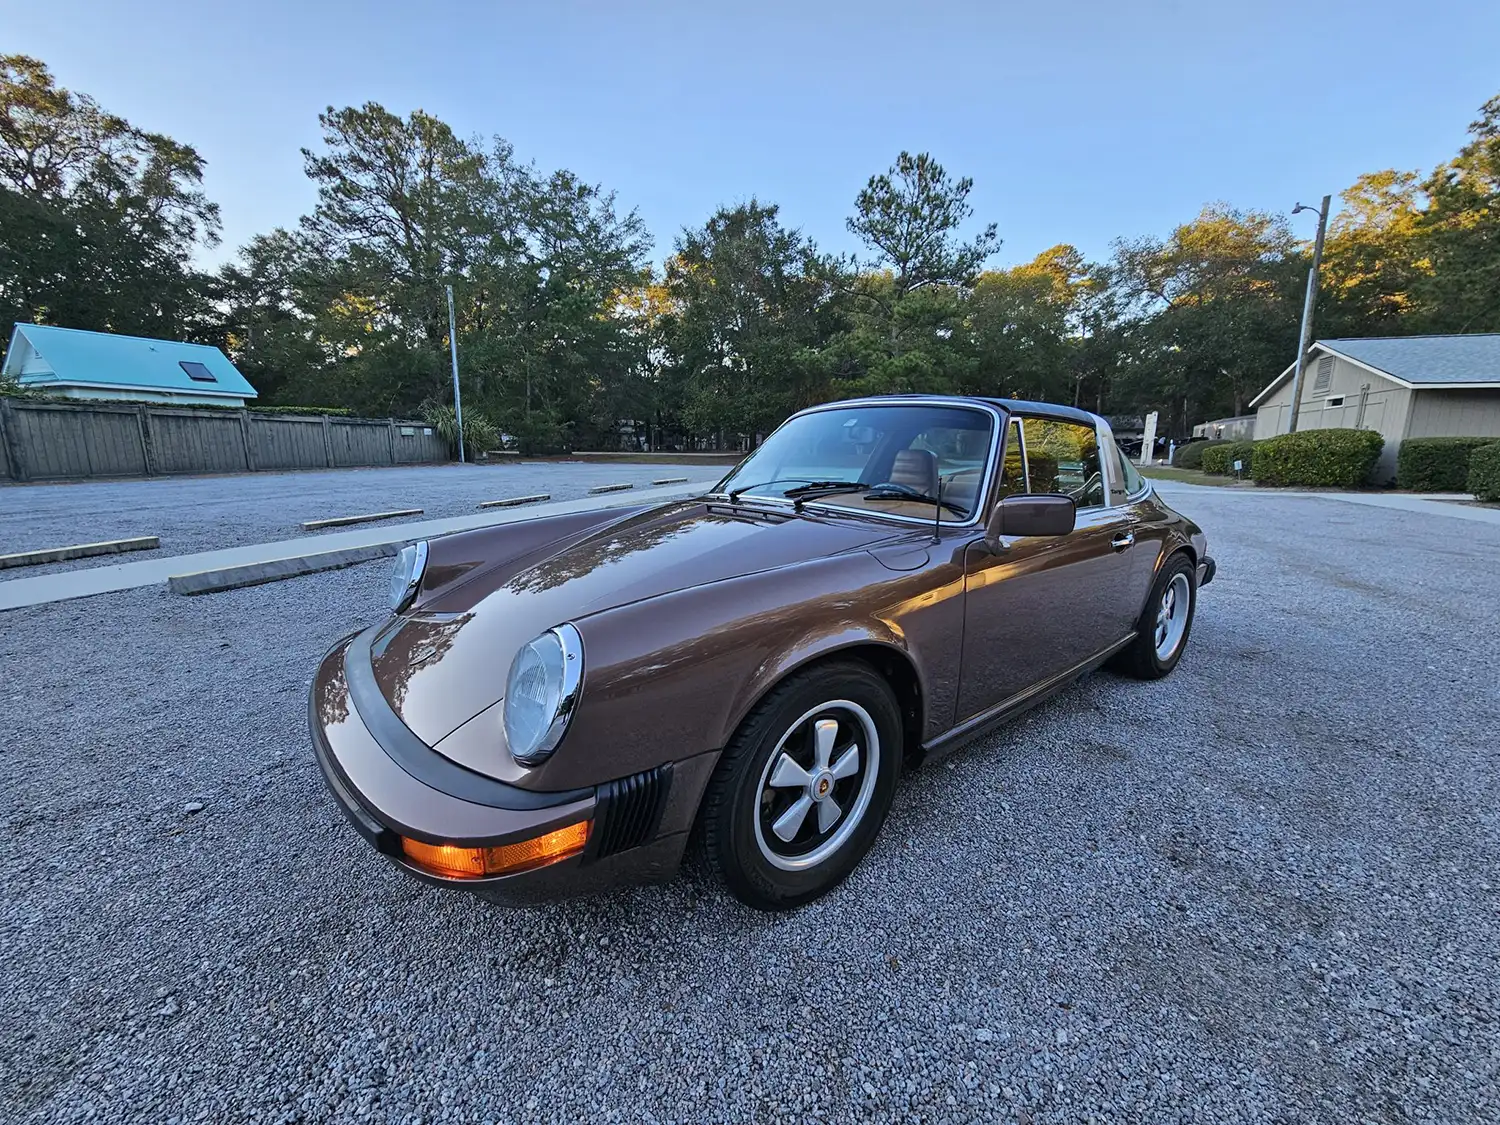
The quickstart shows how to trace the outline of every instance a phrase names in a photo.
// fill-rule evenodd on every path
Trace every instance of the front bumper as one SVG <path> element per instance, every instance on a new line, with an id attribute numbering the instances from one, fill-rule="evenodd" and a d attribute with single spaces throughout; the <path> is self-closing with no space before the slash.
<path id="1" fill-rule="evenodd" d="M 694 759 L 632 778 L 564 793 L 537 793 L 500 782 L 456 765 L 420 741 L 392 711 L 368 672 L 369 631 L 344 640 L 325 656 L 312 685 L 309 701 L 309 725 L 314 751 L 327 786 L 355 830 L 377 850 L 415 877 L 506 901 L 523 902 L 565 897 L 622 883 L 654 881 L 671 876 L 679 866 L 697 799 L 713 763 Z M 582 821 L 591 822 L 589 841 L 582 854 L 519 873 L 479 878 L 454 878 L 435 874 L 411 861 L 402 850 L 402 837 L 430 844 L 482 847 L 519 843 Z M 622 836 L 619 825 L 626 822 L 644 829 Z"/>
<path id="2" fill-rule="evenodd" d="M 1198 564 L 1197 573 L 1197 587 L 1202 587 L 1212 582 L 1216 574 L 1216 561 L 1211 557 L 1205 555 Z"/>

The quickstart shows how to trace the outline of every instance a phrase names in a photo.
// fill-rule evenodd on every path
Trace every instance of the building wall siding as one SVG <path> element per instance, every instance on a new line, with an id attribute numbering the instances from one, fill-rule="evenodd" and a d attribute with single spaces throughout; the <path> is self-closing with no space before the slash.
<path id="1" fill-rule="evenodd" d="M 1397 449 L 1405 433 L 1412 396 L 1412 390 L 1335 355 L 1329 389 L 1314 396 L 1311 391 L 1316 382 L 1317 356 L 1304 373 L 1302 397 L 1298 423 L 1299 430 L 1330 428 L 1362 428 L 1380 432 L 1386 441 L 1374 476 L 1377 481 L 1394 479 Z M 1291 384 L 1290 378 L 1257 408 L 1255 438 L 1259 440 L 1288 432 L 1290 420 Z M 1342 406 L 1328 406 L 1328 400 L 1343 397 Z M 1362 394 L 1365 398 L 1363 418 L 1359 410 Z"/>
<path id="2" fill-rule="evenodd" d="M 1423 389 L 1416 393 L 1406 437 L 1457 436 L 1500 437 L 1500 389 L 1476 390 L 1443 390 Z"/>

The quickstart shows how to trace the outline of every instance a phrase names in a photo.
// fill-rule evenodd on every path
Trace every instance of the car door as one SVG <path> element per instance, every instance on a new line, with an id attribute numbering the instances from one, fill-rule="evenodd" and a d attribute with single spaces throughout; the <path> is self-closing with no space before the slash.
<path id="1" fill-rule="evenodd" d="M 965 554 L 965 629 L 956 720 L 960 722 L 994 709 L 1039 684 L 1080 665 L 1126 635 L 1134 538 L 1128 509 L 1109 503 L 1112 467 L 1102 455 L 1098 428 L 1081 420 L 1018 415 L 1007 429 L 1006 467 L 997 497 L 1023 491 L 1072 494 L 1078 507 L 1075 531 L 1061 537 L 1003 537 L 999 551 L 990 551 L 981 540 L 970 544 Z"/>

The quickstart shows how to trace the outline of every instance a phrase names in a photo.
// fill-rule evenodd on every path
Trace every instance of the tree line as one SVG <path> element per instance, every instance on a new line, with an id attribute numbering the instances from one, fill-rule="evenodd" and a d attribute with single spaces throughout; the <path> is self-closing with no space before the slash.
<path id="1" fill-rule="evenodd" d="M 1119 238 L 1102 262 L 1062 243 L 1011 269 L 986 268 L 1001 244 L 996 224 L 975 222 L 970 179 L 952 175 L 929 155 L 904 153 L 856 192 L 846 224 L 862 250 L 842 255 L 823 252 L 770 202 L 751 199 L 683 229 L 660 265 L 640 217 L 600 186 L 523 161 L 503 139 L 464 139 L 420 109 L 402 116 L 374 103 L 321 113 L 321 145 L 302 154 L 318 202 L 297 224 L 253 237 L 226 266 L 205 271 L 194 263 L 220 238 L 219 208 L 202 191 L 204 160 L 192 146 L 134 126 L 85 95 L 61 88 L 40 60 L 0 55 L 0 318 L 219 344 L 270 404 L 332 406 L 385 417 L 452 406 L 446 286 L 453 286 L 465 415 L 516 436 L 526 448 L 737 447 L 770 430 L 797 407 L 858 393 L 961 392 L 1048 399 L 1121 415 L 1159 409 L 1165 431 L 1181 435 L 1201 419 L 1236 413 L 1294 357 L 1310 250 L 1281 215 L 1214 203 L 1164 237 Z M 1319 337 L 1500 331 L 1500 96 L 1485 103 L 1456 156 L 1433 170 L 1370 172 L 1345 191 L 1329 227 L 1317 319 Z"/>

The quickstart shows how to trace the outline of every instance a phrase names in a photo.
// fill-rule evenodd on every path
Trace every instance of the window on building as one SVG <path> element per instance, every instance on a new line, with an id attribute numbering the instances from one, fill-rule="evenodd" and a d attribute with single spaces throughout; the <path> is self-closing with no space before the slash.
<path id="1" fill-rule="evenodd" d="M 1330 389 L 1334 363 L 1334 356 L 1326 355 L 1319 359 L 1317 367 L 1313 391 L 1314 395 L 1325 394 Z"/>
<path id="2" fill-rule="evenodd" d="M 1092 426 L 1052 419 L 1024 418 L 1022 422 L 1030 487 L 1032 493 L 1061 493 L 1073 497 L 1079 509 L 1104 506 L 1105 502 L 1105 487 L 1096 430 Z"/>
<path id="3" fill-rule="evenodd" d="M 1329 396 L 1325 401 L 1325 408 L 1338 408 L 1343 407 L 1345 400 L 1345 396 Z"/>
<path id="4" fill-rule="evenodd" d="M 179 361 L 179 365 L 193 381 L 204 382 L 217 382 L 216 378 L 208 368 L 202 363 L 194 361 Z"/>

